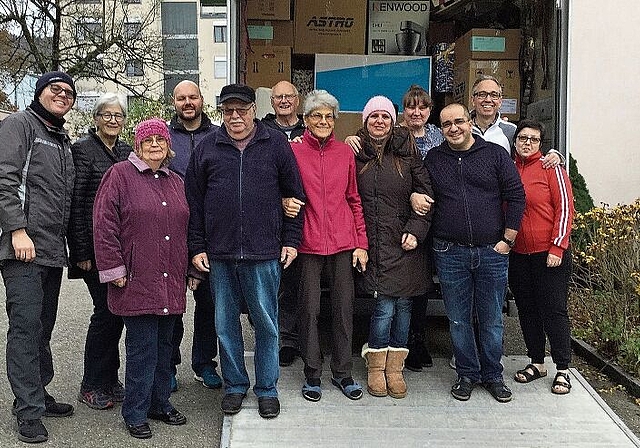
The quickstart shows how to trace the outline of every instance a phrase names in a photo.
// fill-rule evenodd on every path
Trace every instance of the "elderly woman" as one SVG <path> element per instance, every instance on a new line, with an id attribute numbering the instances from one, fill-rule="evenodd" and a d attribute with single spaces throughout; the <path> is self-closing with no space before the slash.
<path id="1" fill-rule="evenodd" d="M 440 129 L 436 126 L 426 122 L 429 118 L 433 103 L 429 93 L 419 85 L 412 85 L 404 95 L 403 100 L 402 125 L 408 128 L 413 135 L 420 158 L 424 160 L 428 151 L 444 142 L 444 137 Z M 413 299 L 408 345 L 409 353 L 405 361 L 405 366 L 410 370 L 418 372 L 424 367 L 431 367 L 434 363 L 426 345 L 426 314 L 428 299 L 425 295 Z M 427 258 L 427 284 L 432 287 L 432 274 L 431 251 L 427 250 L 425 254 Z M 425 197 L 424 202 L 425 207 L 429 203 Z M 430 247 L 430 243 L 426 242 L 425 246 Z"/>
<path id="2" fill-rule="evenodd" d="M 174 154 L 170 147 L 170 135 L 166 124 L 162 119 L 154 118 L 139 123 L 135 131 L 135 150 L 127 160 L 116 164 L 106 172 L 97 194 L 93 211 L 96 261 L 100 281 L 108 284 L 108 306 L 112 313 L 122 316 L 126 330 L 125 342 L 126 354 L 125 397 L 122 408 L 122 414 L 130 435 L 137 438 L 149 438 L 152 434 L 146 418 L 162 421 L 170 425 L 183 425 L 187 419 L 169 403 L 172 349 L 171 338 L 176 316 L 185 312 L 188 261 L 187 244 L 187 228 L 189 213 L 182 178 L 166 167 Z M 197 286 L 198 280 L 189 277 L 189 287 L 194 290 Z"/>
<path id="3" fill-rule="evenodd" d="M 299 167 L 307 200 L 303 210 L 304 218 L 303 234 L 298 253 L 300 316 L 299 337 L 306 381 L 301 392 L 308 401 L 320 401 L 321 393 L 322 355 L 320 345 L 318 326 L 321 292 L 320 281 L 323 271 L 329 280 L 332 317 L 331 360 L 332 382 L 350 399 L 357 400 L 363 396 L 362 387 L 352 378 L 352 322 L 354 287 L 352 272 L 353 266 L 365 271 L 367 265 L 367 240 L 361 203 L 357 188 L 354 156 L 349 146 L 335 139 L 333 131 L 339 108 L 338 101 L 325 90 L 315 90 L 308 95 L 304 104 L 304 119 L 306 127 L 302 142 L 291 144 Z"/>
<path id="4" fill-rule="evenodd" d="M 433 195 L 428 174 L 416 150 L 413 137 L 408 129 L 394 126 L 396 115 L 394 106 L 388 98 L 376 95 L 368 101 L 363 110 L 363 128 L 356 133 L 363 145 L 356 157 L 358 173 L 357 181 L 365 217 L 370 257 L 367 270 L 363 272 L 366 290 L 376 298 L 376 305 L 371 318 L 368 344 L 363 347 L 362 356 L 366 359 L 368 368 L 368 392 L 374 396 L 384 396 L 388 394 L 395 398 L 405 398 L 407 390 L 403 375 L 404 361 L 408 353 L 407 343 L 411 314 L 412 298 L 427 293 L 427 271 L 425 254 L 421 246 L 426 237 L 430 222 L 430 215 L 420 216 L 412 210 L 410 202 L 411 192 Z"/>
<path id="5" fill-rule="evenodd" d="M 567 309 L 568 284 L 571 273 L 571 256 L 569 241 L 574 212 L 572 188 L 567 173 L 560 165 L 548 170 L 543 167 L 544 158 L 540 150 L 541 142 L 544 138 L 544 126 L 535 120 L 521 120 L 518 125 L 515 134 L 515 161 L 523 183 L 526 195 L 526 205 L 522 222 L 510 255 L 509 264 L 509 285 L 516 301 L 521 328 L 531 363 L 515 374 L 515 380 L 520 383 L 527 383 L 547 375 L 544 359 L 546 336 L 549 340 L 552 360 L 556 365 L 556 373 L 551 390 L 555 394 L 568 394 L 571 388 L 568 367 L 571 357 L 569 319 Z"/>
<path id="6" fill-rule="evenodd" d="M 82 278 L 86 284 L 93 303 L 93 313 L 91 317 L 86 339 L 84 357 L 84 374 L 77 399 L 93 409 L 106 409 L 124 400 L 124 389 L 118 377 L 120 364 L 119 343 L 123 328 L 122 318 L 110 312 L 107 303 L 107 285 L 100 283 L 96 269 L 93 239 L 93 207 L 96 194 L 104 173 L 115 163 L 125 160 L 133 148 L 118 138 L 125 124 L 127 111 L 125 98 L 121 95 L 113 93 L 104 93 L 96 102 L 93 109 L 94 129 L 90 129 L 89 135 L 79 140 L 71 147 L 76 173 L 68 234 L 69 256 L 69 278 Z"/>

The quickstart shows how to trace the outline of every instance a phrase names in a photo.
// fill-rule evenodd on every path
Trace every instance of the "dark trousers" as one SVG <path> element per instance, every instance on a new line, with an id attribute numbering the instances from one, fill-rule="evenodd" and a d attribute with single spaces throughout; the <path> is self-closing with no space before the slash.
<path id="1" fill-rule="evenodd" d="M 125 344 L 126 350 L 125 399 L 122 406 L 122 415 L 126 424 L 138 425 L 146 422 L 148 412 L 167 412 L 173 409 L 169 401 L 170 392 L 171 370 L 172 336 L 176 315 L 161 316 L 155 315 L 123 316 L 124 324 L 126 328 Z"/>
<path id="2" fill-rule="evenodd" d="M 97 272 L 88 272 L 83 278 L 93 302 L 93 313 L 91 317 L 86 339 L 84 355 L 84 373 L 81 387 L 86 390 L 91 390 L 116 384 L 118 380 L 118 372 L 120 365 L 119 343 L 122 333 L 124 324 L 121 316 L 116 316 L 108 310 L 107 297 L 108 287 L 106 283 L 100 283 Z"/>
<path id="3" fill-rule="evenodd" d="M 569 319 L 567 309 L 568 284 L 571 273 L 571 250 L 565 250 L 560 266 L 551 268 L 546 266 L 547 252 L 525 255 L 512 252 L 510 256 L 509 273 L 509 285 L 514 296 L 518 311 L 520 323 L 528 355 L 534 363 L 543 364 L 545 355 L 546 334 L 550 342 L 552 360 L 560 371 L 567 369 L 571 359 Z"/>
<path id="4" fill-rule="evenodd" d="M 213 291 L 211 290 L 209 278 L 200 282 L 199 286 L 193 293 L 195 303 L 194 316 L 194 325 L 192 347 L 192 369 L 196 375 L 200 375 L 205 367 L 209 366 L 213 368 L 217 367 L 217 363 L 214 360 L 218 353 L 218 339 L 215 327 L 215 301 Z M 173 349 L 171 358 L 172 372 L 174 375 L 177 370 L 176 366 L 181 363 L 181 358 L 180 347 L 184 334 L 184 329 L 183 316 L 180 315 L 176 317 L 172 338 Z"/>
<path id="5" fill-rule="evenodd" d="M 217 335 L 215 327 L 215 301 L 213 291 L 211 290 L 209 278 L 200 282 L 198 287 L 193 293 L 195 302 L 194 317 L 194 325 L 192 349 L 192 369 L 197 375 L 201 375 L 204 368 L 208 366 L 214 368 L 218 365 L 214 360 L 218 353 L 217 339 Z"/>
<path id="6" fill-rule="evenodd" d="M 287 269 L 283 270 L 281 280 L 279 291 L 279 321 L 280 343 L 281 347 L 286 347 L 299 348 L 298 339 L 298 321 L 299 303 L 298 299 L 299 279 L 299 272 L 298 261 L 296 259 Z"/>
<path id="7" fill-rule="evenodd" d="M 32 263 L 27 263 L 14 260 L 4 260 L 1 269 L 6 291 L 6 307 L 9 323 L 6 356 L 8 378 L 16 401 L 16 414 L 23 419 L 38 419 L 43 415 L 45 408 L 45 387 L 53 380 L 54 373 L 50 342 L 52 332 L 55 324 L 63 269 L 59 267 L 48 267 Z"/>
<path id="8" fill-rule="evenodd" d="M 307 254 L 298 254 L 300 280 L 299 297 L 300 301 L 299 340 L 302 357 L 305 363 L 304 372 L 306 378 L 320 378 L 322 371 L 322 357 L 318 325 L 320 313 L 321 292 L 320 281 L 323 271 L 327 274 L 329 282 L 331 306 L 331 370 L 334 378 L 342 378 L 351 376 L 352 364 L 352 345 L 354 288 L 352 268 L 352 251 L 345 251 L 328 256 Z"/>

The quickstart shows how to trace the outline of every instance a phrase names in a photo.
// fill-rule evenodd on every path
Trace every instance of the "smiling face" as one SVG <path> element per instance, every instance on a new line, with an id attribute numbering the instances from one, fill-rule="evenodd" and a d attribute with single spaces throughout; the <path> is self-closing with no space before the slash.
<path id="1" fill-rule="evenodd" d="M 494 80 L 483 80 L 475 86 L 473 93 L 472 101 L 474 109 L 477 115 L 489 121 L 493 121 L 495 118 L 502 104 L 502 89 Z"/>
<path id="2" fill-rule="evenodd" d="M 157 169 L 162 165 L 162 163 L 168 155 L 169 147 L 169 143 L 165 137 L 155 134 L 142 140 L 140 144 L 140 148 L 137 155 L 150 167 L 155 171 Z"/>
<path id="3" fill-rule="evenodd" d="M 318 140 L 323 141 L 330 136 L 334 129 L 335 123 L 334 112 L 331 108 L 323 106 L 313 110 L 309 114 L 304 117 L 305 124 L 307 128 Z"/>
<path id="4" fill-rule="evenodd" d="M 116 103 L 114 104 L 107 104 L 99 110 L 94 118 L 97 132 L 99 136 L 103 136 L 109 138 L 114 138 L 118 136 L 122 130 L 126 120 L 126 118 L 120 106 Z M 105 115 L 109 117 L 109 121 L 105 119 Z"/>
<path id="5" fill-rule="evenodd" d="M 54 82 L 45 87 L 38 99 L 40 103 L 45 109 L 57 117 L 62 118 L 72 107 L 74 103 L 73 95 L 70 99 L 67 95 L 67 92 L 72 92 L 72 88 L 69 84 L 62 82 Z M 51 87 L 54 86 L 63 89 L 57 94 L 53 93 Z M 57 90 L 56 87 L 53 88 Z"/>
<path id="6" fill-rule="evenodd" d="M 440 116 L 442 132 L 451 149 L 460 151 L 469 149 L 475 141 L 472 135 L 472 124 L 467 112 L 463 106 L 459 104 L 451 104 L 443 109 Z"/>
<path id="7" fill-rule="evenodd" d="M 421 131 L 424 127 L 430 115 L 431 110 L 430 106 L 425 105 L 423 102 L 413 102 L 413 103 L 405 106 L 403 110 L 403 119 L 407 127 L 413 131 Z"/>
<path id="8" fill-rule="evenodd" d="M 277 117 L 290 118 L 295 115 L 299 105 L 299 97 L 294 85 L 286 81 L 281 81 L 272 88 L 271 103 Z"/>
<path id="9" fill-rule="evenodd" d="M 200 118 L 203 110 L 203 98 L 197 85 L 190 81 L 182 81 L 175 86 L 173 94 L 173 103 L 177 116 L 184 122 L 188 123 Z"/>
<path id="10" fill-rule="evenodd" d="M 515 149 L 519 157 L 526 158 L 536 153 L 540 148 L 540 140 L 541 134 L 539 130 L 531 128 L 525 127 L 518 134 L 515 139 Z"/>
<path id="11" fill-rule="evenodd" d="M 386 136 L 391 130 L 393 124 L 393 120 L 389 113 L 385 111 L 379 110 L 371 113 L 368 117 L 366 123 L 366 127 L 368 132 L 371 137 L 379 139 Z"/>

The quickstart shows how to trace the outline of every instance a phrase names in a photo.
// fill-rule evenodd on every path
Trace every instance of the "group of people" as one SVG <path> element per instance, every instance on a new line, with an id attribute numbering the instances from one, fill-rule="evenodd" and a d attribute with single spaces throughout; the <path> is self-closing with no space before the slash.
<path id="1" fill-rule="evenodd" d="M 203 97 L 197 84 L 182 80 L 173 91 L 175 114 L 170 123 L 155 117 L 137 123 L 133 149 L 119 138 L 127 117 L 126 101 L 118 94 L 104 93 L 93 106 L 94 130 L 72 145 L 62 125 L 76 98 L 75 82 L 64 72 L 47 72 L 38 79 L 33 103 L 24 111 L 9 116 L 0 126 L 0 268 L 7 293 L 7 373 L 12 387 L 20 441 L 43 442 L 49 437 L 41 417 L 64 417 L 75 412 L 72 405 L 59 402 L 45 390 L 54 375 L 49 341 L 55 322 L 63 268 L 68 265 L 70 278 L 83 278 L 94 305 L 86 340 L 83 373 L 78 400 L 95 409 L 107 409 L 122 401 L 122 416 L 131 437 L 151 438 L 150 419 L 177 426 L 188 421 L 169 401 L 176 388 L 187 288 L 195 298 L 192 364 L 195 379 L 210 388 L 224 387 L 221 409 L 226 415 L 239 412 L 251 384 L 244 361 L 241 313 L 247 312 L 255 333 L 255 391 L 260 417 L 275 418 L 280 412 L 277 385 L 280 366 L 290 366 L 298 355 L 304 360 L 302 396 L 313 403 L 321 400 L 323 360 L 320 341 L 321 288 L 326 284 L 330 292 L 331 383 L 352 401 L 363 397 L 363 388 L 352 375 L 352 320 L 355 285 L 375 298 L 368 339 L 361 352 L 367 366 L 367 392 L 373 396 L 405 397 L 408 392 L 402 369 L 421 370 L 434 364 L 425 343 L 427 295 L 437 272 L 450 327 L 457 378 L 450 392 L 457 400 L 468 400 L 475 385 L 482 384 L 500 403 L 512 400 L 502 372 L 502 307 L 508 284 L 515 297 L 530 363 L 514 375 L 515 382 L 526 383 L 545 376 L 545 339 L 548 335 L 557 372 L 551 390 L 560 395 L 570 392 L 567 286 L 571 268 L 569 241 L 573 211 L 571 187 L 558 152 L 541 153 L 545 127 L 535 120 L 522 120 L 517 127 L 500 117 L 501 85 L 492 77 L 480 77 L 473 87 L 474 112 L 459 103 L 446 106 L 440 114 L 440 128 L 428 123 L 433 102 L 425 89 L 412 85 L 403 98 L 401 124 L 394 104 L 384 96 L 373 96 L 363 107 L 362 128 L 342 142 L 333 134 L 340 104 L 331 93 L 318 89 L 307 94 L 299 116 L 299 92 L 286 80 L 272 87 L 273 113 L 257 121 L 254 89 L 242 84 L 225 85 L 220 94 L 221 127 L 215 126 L 203 111 Z M 119 378 L 120 356 L 118 347 L 125 328 L 126 370 L 123 384 Z M 221 376 L 216 372 L 218 344 Z"/>

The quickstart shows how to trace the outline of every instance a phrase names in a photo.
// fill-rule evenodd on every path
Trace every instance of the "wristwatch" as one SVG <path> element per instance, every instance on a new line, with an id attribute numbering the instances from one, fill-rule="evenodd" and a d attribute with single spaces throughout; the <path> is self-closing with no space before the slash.
<path id="1" fill-rule="evenodd" d="M 505 243 L 511 248 L 515 245 L 515 240 L 508 239 L 507 237 L 503 236 L 501 240 L 501 241 Z"/>

